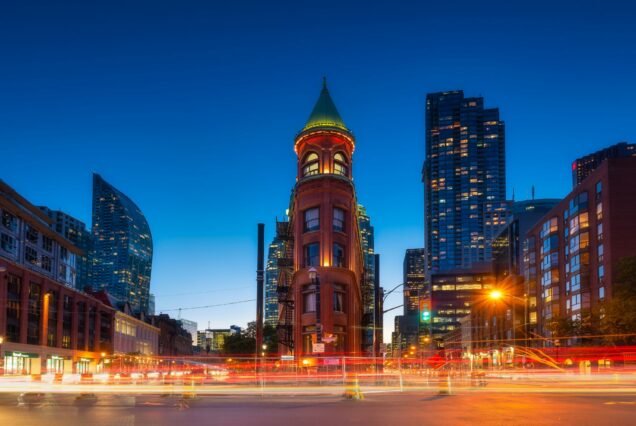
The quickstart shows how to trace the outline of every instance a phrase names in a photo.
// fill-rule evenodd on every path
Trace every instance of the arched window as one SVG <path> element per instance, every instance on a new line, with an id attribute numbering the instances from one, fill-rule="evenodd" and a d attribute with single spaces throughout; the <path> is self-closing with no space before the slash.
<path id="1" fill-rule="evenodd" d="M 307 176 L 315 175 L 319 173 L 319 156 L 313 152 L 309 152 L 305 157 L 303 162 L 302 175 Z"/>
<path id="2" fill-rule="evenodd" d="M 339 152 L 337 152 L 334 156 L 334 165 L 333 169 L 335 174 L 338 174 L 344 176 L 348 176 L 348 165 L 346 157 L 343 153 Z"/>

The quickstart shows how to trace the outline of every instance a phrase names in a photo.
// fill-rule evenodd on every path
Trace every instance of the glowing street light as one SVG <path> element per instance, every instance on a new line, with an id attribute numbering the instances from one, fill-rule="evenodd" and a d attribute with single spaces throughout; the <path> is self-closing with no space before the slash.
<path id="1" fill-rule="evenodd" d="M 504 296 L 504 294 L 499 290 L 494 290 L 489 293 L 488 297 L 493 300 L 499 300 L 503 298 Z"/>

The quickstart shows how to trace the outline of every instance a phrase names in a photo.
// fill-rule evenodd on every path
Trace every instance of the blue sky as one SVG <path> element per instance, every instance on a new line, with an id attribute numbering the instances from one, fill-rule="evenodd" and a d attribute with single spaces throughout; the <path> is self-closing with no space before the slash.
<path id="1" fill-rule="evenodd" d="M 94 170 L 131 197 L 144 211 L 152 228 L 155 250 L 152 284 L 158 310 L 214 304 L 255 298 L 256 223 L 265 222 L 268 241 L 273 235 L 274 218 L 285 213 L 295 176 L 294 135 L 301 129 L 318 96 L 323 74 L 344 120 L 357 136 L 354 173 L 359 199 L 367 208 L 376 230 L 376 248 L 382 257 L 382 282 L 386 289 L 400 283 L 404 249 L 423 246 L 423 189 L 419 178 L 424 154 L 424 101 L 426 92 L 461 89 L 469 96 L 483 95 L 487 106 L 498 106 L 506 123 L 508 195 L 514 186 L 517 199 L 529 198 L 532 184 L 540 197 L 562 197 L 570 189 L 570 162 L 578 156 L 622 140 L 634 141 L 636 40 L 634 6 L 622 1 L 542 2 L 402 2 L 398 1 L 190 2 L 35 2 L 27 0 L 0 5 L 0 141 L 2 164 L 0 177 L 36 204 L 58 208 L 90 223 L 91 174 Z M 246 323 L 255 316 L 253 302 L 221 308 L 183 311 L 183 317 L 217 328 Z M 389 336 L 395 311 L 385 317 Z M 386 307 L 402 303 L 396 292 Z"/>

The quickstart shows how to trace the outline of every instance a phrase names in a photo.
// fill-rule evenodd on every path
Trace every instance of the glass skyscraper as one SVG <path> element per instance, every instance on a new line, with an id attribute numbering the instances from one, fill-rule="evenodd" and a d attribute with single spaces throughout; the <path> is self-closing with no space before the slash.
<path id="1" fill-rule="evenodd" d="M 504 122 L 500 120 L 498 108 L 485 108 L 482 97 L 466 98 L 461 90 L 428 94 L 426 104 L 426 156 L 423 172 L 425 192 L 426 247 L 429 254 L 429 263 L 431 272 L 472 268 L 473 264 L 491 260 L 490 241 L 495 237 L 500 226 L 505 224 L 508 213 L 508 206 L 505 199 L 505 139 Z"/>
<path id="2" fill-rule="evenodd" d="M 407 249 L 405 255 L 403 263 L 404 299 L 404 315 L 418 315 L 419 311 L 420 298 L 428 295 L 429 290 L 426 286 L 426 251 L 421 247 L 416 249 Z"/>
<path id="3" fill-rule="evenodd" d="M 364 275 L 363 282 L 361 287 L 362 291 L 363 315 L 362 325 L 363 329 L 363 350 L 369 354 L 373 353 L 374 338 L 376 298 L 375 285 L 375 264 L 374 241 L 374 229 L 365 208 L 358 203 L 357 217 L 358 225 L 360 234 L 364 268 Z"/>
<path id="4" fill-rule="evenodd" d="M 278 295 L 277 290 L 279 274 L 278 259 L 284 257 L 285 251 L 284 241 L 276 235 L 269 246 L 265 275 L 265 288 L 264 321 L 266 325 L 276 326 L 278 323 L 278 316 L 279 312 L 278 305 Z"/>
<path id="5" fill-rule="evenodd" d="M 94 250 L 93 251 L 93 286 L 97 289 L 104 289 L 119 302 L 120 308 L 128 302 L 134 313 L 149 313 L 149 292 L 152 264 L 153 244 L 149 226 L 141 210 L 131 199 L 108 183 L 99 174 L 93 174 L 92 230 Z"/>

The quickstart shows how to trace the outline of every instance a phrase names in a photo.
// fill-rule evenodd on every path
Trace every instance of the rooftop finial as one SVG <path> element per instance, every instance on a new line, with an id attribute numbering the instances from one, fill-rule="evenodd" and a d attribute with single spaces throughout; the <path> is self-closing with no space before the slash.
<path id="1" fill-rule="evenodd" d="M 323 76 L 323 90 L 327 90 L 327 81 L 326 76 Z"/>

